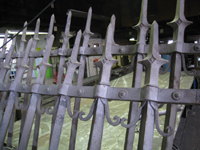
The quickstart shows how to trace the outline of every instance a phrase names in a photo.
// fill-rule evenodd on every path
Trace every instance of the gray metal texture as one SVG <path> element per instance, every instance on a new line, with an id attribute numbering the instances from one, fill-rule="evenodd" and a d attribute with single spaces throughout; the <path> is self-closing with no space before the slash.
<path id="1" fill-rule="evenodd" d="M 0 90 L 1 94 L 0 109 L 0 149 L 3 149 L 5 140 L 7 135 L 7 147 L 12 147 L 12 136 L 14 125 L 14 118 L 15 110 L 22 110 L 22 116 L 19 139 L 19 145 L 16 149 L 23 150 L 27 149 L 32 127 L 35 120 L 32 149 L 38 149 L 38 140 L 40 121 L 41 116 L 45 113 L 52 115 L 51 130 L 49 144 L 49 150 L 55 150 L 59 148 L 60 137 L 63 130 L 64 117 L 67 113 L 72 119 L 71 133 L 69 147 L 70 150 L 76 149 L 76 137 L 78 129 L 78 120 L 87 121 L 92 118 L 91 130 L 88 145 L 88 149 L 93 150 L 100 150 L 104 126 L 104 121 L 106 121 L 112 126 L 116 126 L 120 125 L 126 129 L 124 149 L 128 150 L 132 150 L 135 136 L 135 131 L 136 123 L 141 119 L 138 146 L 138 150 L 151 150 L 153 145 L 154 125 L 156 130 L 163 136 L 162 145 L 162 149 L 168 150 L 172 149 L 175 132 L 175 124 L 177 112 L 177 104 L 196 105 L 200 105 L 200 89 L 179 89 L 181 69 L 182 66 L 187 75 L 195 76 L 198 72 L 189 73 L 186 68 L 184 54 L 194 55 L 199 53 L 198 44 L 188 43 L 184 43 L 184 33 L 185 29 L 191 22 L 186 20 L 184 13 L 184 0 L 177 0 L 177 6 L 174 20 L 168 24 L 174 29 L 173 37 L 174 43 L 170 45 L 166 44 L 159 44 L 159 24 L 155 21 L 150 25 L 147 20 L 147 12 L 148 0 L 143 0 L 141 6 L 141 11 L 139 23 L 133 27 L 138 32 L 136 45 L 121 46 L 116 44 L 114 40 L 115 26 L 115 16 L 113 15 L 107 29 L 105 46 L 96 48 L 88 47 L 88 41 L 93 33 L 90 30 L 92 14 L 92 8 L 89 8 L 88 15 L 84 32 L 79 31 L 76 36 L 75 43 L 73 49 L 68 49 L 68 42 L 71 37 L 70 28 L 72 15 L 69 11 L 61 49 L 51 51 L 54 38 L 52 32 L 55 18 L 53 14 L 51 17 L 45 50 L 37 52 L 35 51 L 38 40 L 38 35 L 40 23 L 39 19 L 37 20 L 34 38 L 30 39 L 25 49 L 26 27 L 23 32 L 18 53 L 14 52 L 15 44 L 15 39 L 13 39 L 12 46 L 6 55 L 5 50 L 4 46 L 0 54 Z M 133 78 L 132 87 L 121 88 L 119 87 L 110 87 L 110 79 L 112 66 L 119 61 L 114 59 L 112 55 L 134 55 L 132 61 Z M 93 86 L 83 86 L 86 57 L 93 55 L 102 55 L 101 59 L 94 63 L 101 69 L 99 83 Z M 59 56 L 60 58 L 58 73 L 57 85 L 45 85 L 46 70 L 52 65 L 48 63 L 49 57 Z M 128 118 L 118 116 L 110 117 L 109 100 L 124 101 L 129 101 Z M 166 73 L 171 66 L 169 84 L 169 88 L 163 89 L 158 86 L 158 81 L 159 73 Z M 79 111 L 82 98 L 89 98 L 94 99 L 92 105 L 88 114 Z M 10 62 L 12 58 L 17 58 L 17 73 L 15 79 L 12 83 L 8 82 L 10 71 Z M 34 68 L 34 59 L 38 57 L 44 57 L 39 67 L 39 73 L 34 84 L 32 84 L 32 72 Z M 54 104 L 53 108 L 49 107 L 45 109 L 41 107 L 42 99 L 43 95 L 55 96 Z M 163 104 L 167 104 L 164 130 L 160 129 L 159 118 L 159 109 Z M 169 63 L 166 70 L 160 72 L 161 66 L 169 61 L 161 58 L 160 54 L 166 54 L 170 55 Z M 79 69 L 78 80 L 76 85 L 71 84 L 76 67 Z M 24 93 L 24 100 L 22 104 L 18 102 L 19 93 Z M 146 34 L 150 27 L 150 40 L 149 44 L 146 43 Z M 26 83 L 22 83 L 23 73 L 28 70 Z M 145 77 L 144 86 L 141 86 L 143 69 L 145 72 Z M 74 109 L 71 108 L 71 98 L 75 97 L 75 102 Z M 64 67 L 67 71 L 63 84 L 62 79 Z M 4 42 L 5 43 L 7 39 L 7 30 L 6 32 Z M 68 62 L 65 64 L 66 57 L 70 57 Z M 178 141 L 178 148 L 183 143 Z M 82 46 L 80 42 L 83 34 Z M 79 54 L 81 60 L 77 60 Z M 8 93 L 8 98 L 5 97 Z"/>

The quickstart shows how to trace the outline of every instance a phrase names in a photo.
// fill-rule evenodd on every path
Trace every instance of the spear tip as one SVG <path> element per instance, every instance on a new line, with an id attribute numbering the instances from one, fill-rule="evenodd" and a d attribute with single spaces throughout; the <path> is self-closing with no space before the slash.
<path id="1" fill-rule="evenodd" d="M 112 23 L 109 23 L 108 27 L 107 27 L 106 40 L 106 45 L 107 47 L 107 43 L 111 43 L 107 41 L 110 41 L 107 39 L 111 39 L 113 36 L 113 27 Z"/>
<path id="2" fill-rule="evenodd" d="M 154 20 L 152 24 L 152 25 L 154 28 L 158 28 L 158 24 L 157 21 Z"/>
<path id="3" fill-rule="evenodd" d="M 92 13 L 92 7 L 90 7 L 88 11 L 88 13 Z"/>
<path id="4" fill-rule="evenodd" d="M 40 23 L 40 18 L 38 18 L 37 21 L 37 23 Z"/>
<path id="5" fill-rule="evenodd" d="M 5 35 L 8 34 L 8 28 L 7 30 L 6 28 Z"/>
<path id="6" fill-rule="evenodd" d="M 81 35 L 82 35 L 82 31 L 80 29 L 77 34 L 78 36 Z"/>
<path id="7" fill-rule="evenodd" d="M 72 14 L 71 10 L 67 13 L 68 17 L 72 15 Z"/>
<path id="8" fill-rule="evenodd" d="M 114 14 L 111 16 L 111 21 L 110 22 L 113 26 L 113 28 L 115 28 L 115 24 L 116 18 Z"/>
<path id="9" fill-rule="evenodd" d="M 111 20 L 116 19 L 115 15 L 114 13 L 111 17 Z"/>
<path id="10" fill-rule="evenodd" d="M 51 16 L 51 21 L 52 19 L 54 23 L 55 20 L 55 15 L 53 13 Z"/>
<path id="11" fill-rule="evenodd" d="M 25 21 L 24 26 L 27 25 L 27 21 Z"/>
<path id="12" fill-rule="evenodd" d="M 157 22 L 155 21 L 154 20 L 151 26 L 151 34 L 152 38 L 149 40 L 153 39 L 151 40 L 158 40 L 158 29 L 159 27 Z"/>
<path id="13" fill-rule="evenodd" d="M 5 32 L 4 41 L 4 43 L 7 41 L 8 31 L 7 29 Z"/>

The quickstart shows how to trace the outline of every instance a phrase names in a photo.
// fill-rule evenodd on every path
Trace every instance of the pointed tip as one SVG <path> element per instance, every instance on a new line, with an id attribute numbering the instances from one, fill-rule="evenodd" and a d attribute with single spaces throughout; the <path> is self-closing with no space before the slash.
<path id="1" fill-rule="evenodd" d="M 88 12 L 92 12 L 92 7 L 90 7 L 88 11 Z"/>
<path id="2" fill-rule="evenodd" d="M 88 11 L 88 17 L 87 18 L 91 20 L 92 14 L 92 8 L 90 7 Z"/>
<path id="3" fill-rule="evenodd" d="M 68 17 L 72 15 L 72 12 L 70 11 L 67 13 Z"/>
<path id="4" fill-rule="evenodd" d="M 111 18 L 110 22 L 114 25 L 115 25 L 116 18 L 114 14 L 111 16 Z"/>
<path id="5" fill-rule="evenodd" d="M 8 34 L 8 30 L 5 31 L 4 41 L 3 39 L 3 43 L 4 45 L 7 41 Z M 6 45 L 5 44 L 5 46 L 6 46 Z"/>
<path id="6" fill-rule="evenodd" d="M 79 41 L 82 35 L 82 31 L 80 30 L 79 30 L 76 35 L 75 42 L 75 43 L 79 42 L 81 41 Z"/>
<path id="7" fill-rule="evenodd" d="M 32 44 L 33 38 L 31 38 L 28 40 L 28 44 L 26 45 Z"/>
<path id="8" fill-rule="evenodd" d="M 114 13 L 111 17 L 111 19 L 116 19 L 115 15 Z"/>
<path id="9" fill-rule="evenodd" d="M 113 61 L 115 59 L 112 58 L 111 49 L 112 46 L 114 42 L 113 37 L 114 36 L 113 31 L 113 27 L 112 23 L 109 23 L 107 30 L 105 44 L 104 52 L 102 53 L 104 53 L 103 56 L 104 57 L 107 59 L 109 59 Z"/>
<path id="10" fill-rule="evenodd" d="M 24 26 L 27 25 L 27 21 L 25 21 L 24 24 Z"/>
<path id="11" fill-rule="evenodd" d="M 6 29 L 5 33 L 5 37 L 9 36 L 8 35 L 8 29 Z"/>
<path id="12" fill-rule="evenodd" d="M 40 23 L 40 18 L 38 18 L 37 21 L 37 23 Z"/>
<path id="13" fill-rule="evenodd" d="M 80 29 L 77 34 L 82 34 L 82 31 Z"/>
<path id="14" fill-rule="evenodd" d="M 67 25 L 65 26 L 70 27 L 71 22 L 72 12 L 70 10 L 67 15 Z"/>
<path id="15" fill-rule="evenodd" d="M 36 24 L 36 26 L 40 26 L 40 18 L 38 18 Z"/>
<path id="16" fill-rule="evenodd" d="M 156 33 L 157 34 L 158 34 L 158 32 L 159 27 L 158 23 L 155 21 L 154 20 L 151 26 L 151 33 L 154 37 Z M 158 35 L 156 35 L 156 36 L 157 36 Z"/>
<path id="17" fill-rule="evenodd" d="M 153 50 L 154 50 L 154 46 L 158 44 L 159 34 L 159 26 L 157 22 L 155 21 L 154 21 L 151 26 L 150 36 L 150 40 L 149 45 L 151 45 L 150 49 Z"/>
<path id="18" fill-rule="evenodd" d="M 55 15 L 53 13 L 51 16 L 51 21 L 52 19 L 54 23 L 55 20 Z"/>
<path id="19" fill-rule="evenodd" d="M 109 29 L 113 27 L 111 22 L 110 24 L 109 22 L 108 29 Z"/>
<path id="20" fill-rule="evenodd" d="M 31 42 L 33 41 L 33 38 L 32 38 L 28 41 Z"/>
<path id="21" fill-rule="evenodd" d="M 109 23 L 108 28 L 107 26 L 106 38 L 111 37 L 109 36 L 113 36 L 113 27 L 112 23 Z"/>
<path id="22" fill-rule="evenodd" d="M 158 27 L 158 23 L 155 21 L 153 21 L 152 26 L 153 26 L 155 27 L 153 28 Z"/>
<path id="23" fill-rule="evenodd" d="M 89 9 L 88 13 L 87 18 L 85 29 L 85 33 L 90 33 L 91 20 L 92 16 L 92 9 Z"/>

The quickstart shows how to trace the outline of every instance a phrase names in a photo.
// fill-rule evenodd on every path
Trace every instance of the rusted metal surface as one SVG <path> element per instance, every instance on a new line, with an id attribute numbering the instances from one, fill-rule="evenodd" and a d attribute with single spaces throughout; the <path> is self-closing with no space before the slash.
<path id="1" fill-rule="evenodd" d="M 174 29 L 173 37 L 174 43 L 171 45 L 163 44 L 159 44 L 159 24 L 155 21 L 151 24 L 150 41 L 148 45 L 146 42 L 146 35 L 150 25 L 147 20 L 147 4 L 148 0 L 143 0 L 141 7 L 142 9 L 139 22 L 134 28 L 138 31 L 137 43 L 133 45 L 120 46 L 116 44 L 114 40 L 115 26 L 115 16 L 113 15 L 107 30 L 105 46 L 98 48 L 87 47 L 89 39 L 92 34 L 90 30 L 92 14 L 92 8 L 89 9 L 84 33 L 82 47 L 80 44 L 82 34 L 81 30 L 77 33 L 73 49 L 68 49 L 68 42 L 71 37 L 70 33 L 71 15 L 70 11 L 68 15 L 62 48 L 58 50 L 51 51 L 54 38 L 52 31 L 54 23 L 54 15 L 51 17 L 45 50 L 39 52 L 35 52 L 36 46 L 37 45 L 40 20 L 37 21 L 34 39 L 29 41 L 25 49 L 25 41 L 26 29 L 24 29 L 20 45 L 19 52 L 13 53 L 15 42 L 13 38 L 13 43 L 8 53 L 5 55 L 5 46 L 0 54 L 0 90 L 2 94 L 1 98 L 0 117 L 0 149 L 3 149 L 4 141 L 8 130 L 7 146 L 11 148 L 14 120 L 14 114 L 16 109 L 23 111 L 19 140 L 19 145 L 16 149 L 23 150 L 27 149 L 35 117 L 35 126 L 33 140 L 32 149 L 38 149 L 38 141 L 40 122 L 42 116 L 45 112 L 52 116 L 51 128 L 49 144 L 49 149 L 54 150 L 58 149 L 61 135 L 63 130 L 63 124 L 66 112 L 72 120 L 71 132 L 69 148 L 71 150 L 76 149 L 76 138 L 78 127 L 78 120 L 83 121 L 87 121 L 92 118 L 90 135 L 88 145 L 88 149 L 93 150 L 98 150 L 102 149 L 101 145 L 105 121 L 112 126 L 120 126 L 126 129 L 126 135 L 124 149 L 131 150 L 135 140 L 135 130 L 136 124 L 141 118 L 138 148 L 146 150 L 152 149 L 153 143 L 154 127 L 163 138 L 162 145 L 162 149 L 172 150 L 177 112 L 177 104 L 200 105 L 199 89 L 179 89 L 182 65 L 187 75 L 195 76 L 197 72 L 189 73 L 185 66 L 184 54 L 195 54 L 199 52 L 194 44 L 184 43 L 184 33 L 185 29 L 191 22 L 187 21 L 184 15 L 184 0 L 177 0 L 177 6 L 175 18 L 170 24 Z M 118 62 L 112 55 L 128 55 L 134 55 L 132 64 L 133 70 L 132 87 L 114 87 L 110 86 L 110 79 L 111 69 L 114 64 Z M 86 57 L 90 55 L 102 55 L 101 59 L 95 63 L 101 70 L 99 82 L 96 86 L 83 86 L 83 82 Z M 45 77 L 47 68 L 52 65 L 48 63 L 49 57 L 60 56 L 57 85 L 45 85 Z M 128 118 L 116 115 L 111 119 L 109 101 L 114 100 L 123 102 L 128 100 L 129 104 L 129 111 Z M 17 74 L 13 83 L 8 84 L 9 69 L 9 65 L 11 58 L 17 58 Z M 38 66 L 40 70 L 35 83 L 31 86 L 31 73 L 33 69 L 34 61 L 34 57 L 43 57 L 42 63 Z M 159 103 L 167 104 L 164 132 L 160 128 L 158 106 Z M 164 88 L 158 86 L 159 73 L 165 73 L 171 67 L 169 83 L 169 87 Z M 54 108 L 41 108 L 42 99 L 42 95 L 55 96 L 55 100 Z M 92 98 L 93 102 L 89 111 L 87 114 L 79 110 L 83 98 Z M 166 71 L 160 72 L 161 66 L 169 61 L 161 58 L 160 54 L 167 54 L 171 55 L 169 64 Z M 72 85 L 72 81 L 75 69 L 79 67 L 79 72 L 77 85 Z M 25 101 L 22 103 L 18 103 L 18 99 L 19 93 L 25 93 Z M 25 70 L 28 70 L 28 75 L 26 83 L 22 83 L 22 77 Z M 62 82 L 63 70 L 65 66 L 67 70 L 63 84 Z M 71 110 L 71 99 L 75 98 L 74 110 Z M 143 68 L 145 68 L 144 86 L 142 83 L 142 76 Z M 65 63 L 65 57 L 70 57 L 67 63 Z M 5 94 L 10 92 L 7 101 Z M 76 59 L 80 54 L 80 62 Z M 29 57 L 29 67 L 26 65 Z M 31 95 L 29 100 L 29 94 Z M 5 112 L 3 112 L 5 106 Z"/>

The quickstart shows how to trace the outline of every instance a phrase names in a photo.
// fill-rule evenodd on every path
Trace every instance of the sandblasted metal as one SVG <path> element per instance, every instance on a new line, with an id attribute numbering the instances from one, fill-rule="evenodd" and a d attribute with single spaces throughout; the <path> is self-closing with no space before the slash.
<path id="1" fill-rule="evenodd" d="M 10 50 L 5 54 L 6 47 L 4 46 L 0 54 L 0 90 L 1 94 L 0 111 L 0 149 L 3 149 L 4 140 L 8 131 L 7 144 L 7 148 L 11 148 L 12 144 L 15 109 L 22 110 L 22 118 L 19 139 L 19 145 L 18 149 L 23 150 L 27 149 L 35 117 L 35 127 L 33 137 L 32 149 L 38 149 L 38 140 L 40 121 L 41 116 L 45 113 L 52 115 L 51 130 L 50 134 L 49 147 L 50 150 L 57 150 L 59 146 L 60 138 L 63 128 L 63 123 L 66 112 L 72 119 L 71 134 L 69 144 L 69 149 L 72 150 L 76 149 L 76 137 L 78 130 L 77 126 L 79 121 L 87 121 L 92 118 L 90 135 L 88 145 L 88 149 L 93 150 L 100 150 L 102 140 L 104 121 L 107 121 L 112 126 L 121 126 L 126 128 L 126 132 L 124 145 L 124 149 L 129 150 L 133 149 L 133 144 L 135 140 L 135 126 L 141 119 L 139 135 L 138 149 L 145 150 L 152 149 L 153 143 L 154 128 L 163 136 L 162 149 L 171 150 L 173 146 L 173 142 L 175 131 L 175 121 L 178 107 L 177 104 L 191 105 L 200 105 L 200 89 L 179 89 L 181 69 L 182 66 L 186 74 L 192 76 L 197 76 L 199 72 L 193 71 L 191 74 L 186 68 L 184 55 L 188 54 L 193 55 L 199 53 L 199 44 L 189 43 L 184 43 L 184 36 L 185 28 L 192 23 L 186 20 L 184 13 L 185 0 L 177 0 L 177 5 L 175 19 L 168 24 L 173 27 L 173 44 L 159 44 L 159 24 L 155 21 L 150 25 L 147 20 L 147 12 L 148 0 L 143 0 L 141 4 L 141 12 L 138 24 L 132 28 L 137 29 L 137 41 L 135 45 L 126 45 L 122 46 L 115 43 L 114 39 L 116 18 L 112 14 L 106 35 L 105 46 L 95 48 L 87 46 L 92 33 L 90 29 L 92 14 L 92 8 L 89 8 L 87 17 L 82 46 L 80 45 L 82 34 L 81 30 L 77 33 L 73 49 L 69 49 L 68 44 L 71 37 L 70 30 L 72 14 L 68 13 L 62 47 L 51 52 L 54 37 L 52 33 L 54 24 L 55 17 L 53 14 L 50 21 L 45 50 L 35 52 L 37 45 L 40 20 L 37 20 L 34 38 L 30 39 L 25 49 L 26 27 L 23 32 L 18 52 L 14 52 L 15 42 L 14 38 Z M 133 71 L 133 80 L 132 87 L 123 88 L 110 86 L 111 67 L 119 61 L 113 58 L 114 55 L 134 55 L 131 64 L 129 71 Z M 99 84 L 92 86 L 83 86 L 83 82 L 85 70 L 85 64 L 87 56 L 94 56 L 101 55 L 101 59 L 95 63 L 101 70 Z M 57 85 L 45 85 L 45 78 L 47 68 L 52 66 L 48 63 L 50 57 L 55 57 L 60 56 Z M 128 118 L 115 115 L 111 119 L 110 112 L 110 100 L 121 101 L 129 101 Z M 163 89 L 158 86 L 158 80 L 159 74 L 165 74 L 171 66 L 169 88 Z M 10 83 L 8 82 L 10 70 L 10 62 L 12 58 L 17 58 L 17 73 L 14 82 Z M 38 66 L 40 70 L 35 82 L 32 86 L 32 74 L 34 63 L 34 59 L 38 57 L 43 57 L 42 63 Z M 79 111 L 82 98 L 91 98 L 93 102 L 89 112 Z M 164 130 L 160 129 L 159 114 L 159 110 L 157 110 L 165 104 L 167 105 Z M 49 107 L 45 109 L 41 106 L 43 99 L 43 95 L 55 96 L 53 108 Z M 166 70 L 160 71 L 161 66 L 168 62 L 160 57 L 163 54 L 171 55 Z M 79 72 L 77 84 L 72 84 L 74 72 L 78 68 Z M 19 103 L 18 98 L 19 93 L 25 93 L 24 103 Z M 29 70 L 26 83 L 22 83 L 22 78 L 25 70 Z M 148 45 L 146 42 L 146 34 L 151 25 L 150 41 Z M 141 88 L 142 74 L 145 70 L 145 78 L 144 85 Z M 71 98 L 75 97 L 75 102 L 73 112 L 71 108 Z M 67 70 L 63 84 L 62 81 L 64 66 Z M 66 57 L 70 57 L 68 63 L 65 62 Z M 6 99 L 6 94 L 10 92 L 8 99 Z M 3 43 L 6 42 L 7 35 Z M 80 61 L 77 60 L 80 55 Z"/>
<path id="2" fill-rule="evenodd" d="M 86 22 L 85 30 L 83 34 L 83 42 L 81 47 L 83 48 L 87 48 L 88 46 L 89 40 L 91 36 L 93 34 L 90 30 L 92 14 L 92 8 L 90 7 L 88 11 L 87 21 Z M 72 122 L 71 133 L 69 149 L 74 150 L 75 148 L 75 144 L 77 131 L 78 121 L 78 114 L 77 117 L 73 118 Z M 83 85 L 84 73 L 85 73 L 86 57 L 85 55 L 81 55 L 80 57 L 80 61 L 81 65 L 79 67 L 78 73 L 77 86 L 81 86 Z M 80 107 L 81 98 L 76 97 L 75 100 L 74 109 L 75 111 L 79 111 Z M 81 96 L 82 95 L 84 91 L 80 88 L 77 94 Z"/>
<path id="3" fill-rule="evenodd" d="M 55 122 L 53 127 L 52 132 L 51 138 L 50 145 L 49 149 L 53 150 L 58 149 L 59 142 L 60 136 L 62 130 L 62 126 L 64 119 L 66 108 L 67 108 L 68 113 L 71 118 L 74 118 L 78 116 L 78 112 L 74 110 L 74 114 L 72 114 L 71 109 L 71 101 L 70 97 L 65 95 L 65 93 L 69 90 L 67 86 L 72 85 L 72 81 L 74 72 L 77 67 L 81 65 L 80 64 L 77 60 L 77 55 L 80 43 L 80 41 L 82 33 L 80 30 L 77 34 L 71 57 L 67 63 L 65 65 L 67 72 L 63 83 L 59 90 L 60 97 L 60 101 L 58 106 L 58 110 L 57 110 Z"/>
<path id="4" fill-rule="evenodd" d="M 33 123 L 33 121 L 35 114 L 36 110 L 40 115 L 41 113 L 40 107 L 41 103 L 40 103 L 42 98 L 40 94 L 34 93 L 34 91 L 30 91 L 34 94 L 31 95 L 30 102 L 27 112 L 27 114 L 24 125 L 21 137 L 19 144 L 19 149 L 27 149 L 27 145 L 30 137 L 30 134 Z M 55 37 L 51 34 L 52 32 L 53 25 L 54 19 L 54 15 L 52 15 L 50 23 L 49 32 L 47 36 L 47 42 L 45 48 L 45 54 L 41 63 L 39 66 L 40 71 L 34 85 L 33 84 L 32 90 L 34 87 L 35 86 L 44 84 L 44 80 L 46 75 L 46 70 L 51 66 L 48 62 L 49 57 L 51 50 L 54 38 Z M 37 128 L 39 123 L 40 117 L 39 115 L 36 115 L 36 120 L 35 125 L 36 123 L 35 132 L 35 133 L 38 132 L 39 128 Z M 42 111 L 44 111 L 43 109 Z M 36 135 L 37 137 L 37 134 Z M 35 135 L 34 136 L 35 138 Z"/>

